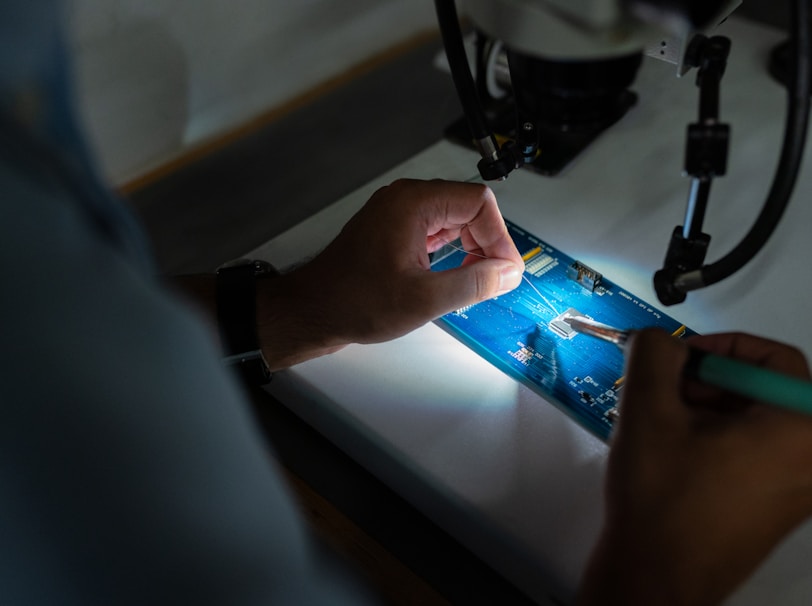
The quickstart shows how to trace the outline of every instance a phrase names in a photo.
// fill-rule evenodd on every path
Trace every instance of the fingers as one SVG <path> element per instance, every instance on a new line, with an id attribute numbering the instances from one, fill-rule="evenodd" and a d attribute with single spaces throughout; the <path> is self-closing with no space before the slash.
<path id="1" fill-rule="evenodd" d="M 797 348 L 770 340 L 752 335 L 740 333 L 727 333 L 693 337 L 690 341 L 691 346 L 696 347 L 715 354 L 740 359 L 761 366 L 803 378 L 809 378 L 810 374 L 807 362 L 804 356 Z"/>
<path id="2" fill-rule="evenodd" d="M 482 205 L 477 214 L 468 220 L 461 232 L 461 238 L 465 249 L 478 249 L 486 257 L 507 259 L 523 267 L 524 264 L 521 257 L 508 233 L 506 226 L 497 205 L 496 200 L 491 190 L 481 185 L 481 199 Z"/>
<path id="3" fill-rule="evenodd" d="M 809 378 L 809 372 L 806 360 L 802 353 L 796 348 L 780 343 L 752 335 L 740 333 L 728 333 L 691 337 L 689 346 L 722 356 L 739 359 L 746 362 L 802 378 Z M 738 412 L 752 405 L 753 401 L 724 390 L 695 381 L 687 381 L 683 391 L 687 403 L 719 411 Z"/>
<path id="4" fill-rule="evenodd" d="M 689 347 L 661 331 L 643 330 L 633 338 L 628 355 L 626 384 L 608 465 L 606 525 L 600 549 L 592 556 L 590 590 L 602 583 L 606 590 L 593 593 L 604 598 L 637 588 L 643 598 L 634 603 L 661 603 L 664 589 L 681 603 L 718 603 L 742 582 L 783 537 L 812 512 L 812 475 L 809 470 L 812 421 L 765 405 L 722 410 L 712 404 L 729 396 L 729 402 L 742 404 L 743 399 L 719 390 L 707 391 L 708 398 L 698 401 L 689 395 L 682 373 Z M 758 364 L 771 365 L 777 370 L 807 372 L 803 356 L 794 348 L 747 335 L 713 335 L 691 339 L 691 346 Z M 650 553 L 667 553 L 670 558 L 652 559 Z M 616 599 L 617 603 L 633 603 L 628 599 Z M 645 568 L 647 575 L 634 574 Z"/>
<path id="5" fill-rule="evenodd" d="M 492 191 L 485 185 L 437 180 L 431 181 L 398 180 L 375 195 L 388 200 L 401 200 L 397 212 L 404 215 L 397 219 L 409 240 L 401 244 L 417 253 L 432 251 L 459 238 L 465 251 L 470 253 L 459 268 L 438 272 L 424 271 L 416 273 L 414 283 L 410 285 L 415 313 L 431 319 L 460 308 L 488 299 L 513 289 L 519 285 L 524 268 L 524 263 L 509 234 Z M 404 196 L 409 202 L 401 201 Z"/>
<path id="6" fill-rule="evenodd" d="M 521 281 L 524 268 L 524 263 L 509 234 L 492 191 L 482 184 L 434 181 L 423 184 L 435 193 L 422 208 L 426 233 L 446 242 L 459 237 L 465 250 L 470 253 L 459 268 L 429 275 L 431 279 L 425 281 L 424 287 L 429 291 L 424 299 L 435 303 L 433 315 L 438 316 L 461 307 L 492 298 L 516 288 Z"/>
<path id="7" fill-rule="evenodd" d="M 465 249 L 489 258 L 507 259 L 518 265 L 523 266 L 523 262 L 510 237 L 492 191 L 486 186 L 482 184 L 441 181 L 410 181 L 402 180 L 394 183 L 391 187 L 408 187 L 414 189 L 414 195 L 421 197 L 422 202 L 419 207 L 420 217 L 416 229 L 423 231 L 421 237 L 432 235 L 450 242 L 460 236 Z"/>
<path id="8" fill-rule="evenodd" d="M 622 419 L 637 417 L 636 409 L 645 408 L 647 416 L 670 423 L 680 411 L 674 408 L 674 395 L 679 393 L 683 365 L 687 358 L 686 346 L 663 331 L 655 329 L 647 329 L 638 333 L 633 337 L 627 358 L 626 379 L 623 401 Z"/>
<path id="9" fill-rule="evenodd" d="M 343 342 L 376 342 L 400 336 L 446 313 L 481 301 L 515 288 L 521 280 L 524 263 L 514 245 L 491 191 L 483 185 L 441 181 L 399 180 L 376 191 L 365 206 L 346 224 L 337 238 L 308 266 L 313 282 L 321 284 L 320 298 L 330 297 L 324 311 L 326 330 L 338 334 Z M 440 272 L 431 270 L 429 253 L 458 238 L 470 254 L 459 268 Z"/>
<path id="10" fill-rule="evenodd" d="M 518 286 L 522 279 L 523 267 L 517 266 L 514 262 L 502 259 L 481 259 L 451 270 L 427 273 L 421 276 L 420 287 L 422 294 L 419 300 L 423 301 L 425 316 L 437 317 L 465 306 L 489 299 L 512 290 Z"/>

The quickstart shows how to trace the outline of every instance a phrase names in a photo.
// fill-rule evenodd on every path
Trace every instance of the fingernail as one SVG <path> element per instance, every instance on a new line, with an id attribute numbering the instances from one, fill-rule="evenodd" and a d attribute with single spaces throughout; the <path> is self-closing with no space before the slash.
<path id="1" fill-rule="evenodd" d="M 499 291 L 497 292 L 497 296 L 508 292 L 516 288 L 521 282 L 522 271 L 520 267 L 513 263 L 509 262 L 499 269 Z"/>

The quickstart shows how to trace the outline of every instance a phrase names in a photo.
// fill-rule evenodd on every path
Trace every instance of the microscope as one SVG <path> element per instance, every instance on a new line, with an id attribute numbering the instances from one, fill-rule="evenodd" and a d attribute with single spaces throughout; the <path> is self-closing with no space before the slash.
<path id="1" fill-rule="evenodd" d="M 719 97 L 731 40 L 709 33 L 739 5 L 742 0 L 465 0 L 465 10 L 475 32 L 475 50 L 472 70 L 454 0 L 434 0 L 448 62 L 465 118 L 449 129 L 449 136 L 471 142 L 482 157 L 477 166 L 483 180 L 502 180 L 520 166 L 551 177 L 568 165 L 577 154 L 634 106 L 637 97 L 630 89 L 645 54 L 675 63 L 678 77 L 695 69 L 699 92 L 697 121 L 688 125 L 683 170 L 691 179 L 683 225 L 674 228 L 662 268 L 654 274 L 654 288 L 662 305 L 683 303 L 688 292 L 725 280 L 750 261 L 767 242 L 788 204 L 800 168 L 808 122 L 812 60 L 808 0 L 791 0 L 792 24 L 787 50 L 787 109 L 782 150 L 767 199 L 749 231 L 731 251 L 713 263 L 704 262 L 711 237 L 701 230 L 713 178 L 725 175 L 730 127 L 720 118 Z"/>

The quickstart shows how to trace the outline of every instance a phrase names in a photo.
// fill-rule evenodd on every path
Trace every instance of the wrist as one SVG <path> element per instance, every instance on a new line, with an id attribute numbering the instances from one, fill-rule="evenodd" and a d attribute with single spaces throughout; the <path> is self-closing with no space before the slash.
<path id="1" fill-rule="evenodd" d="M 337 351 L 349 343 L 335 336 L 335 331 L 328 326 L 320 303 L 322 299 L 300 270 L 256 281 L 257 329 L 261 348 L 271 371 L 281 370 L 307 360 Z"/>

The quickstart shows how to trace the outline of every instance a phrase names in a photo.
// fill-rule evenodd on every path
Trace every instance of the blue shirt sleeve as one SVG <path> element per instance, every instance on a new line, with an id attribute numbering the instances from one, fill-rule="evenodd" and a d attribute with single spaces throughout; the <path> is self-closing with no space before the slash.
<path id="1" fill-rule="evenodd" d="M 202 323 L 187 309 L 168 295 L 151 275 L 141 239 L 114 198 L 97 185 L 79 140 L 71 143 L 75 124 L 52 129 L 37 118 L 23 119 L 7 102 L 15 83 L 0 81 L 4 101 L 0 111 L 0 402 L 3 416 L 0 426 L 0 590 L 3 604 L 359 604 L 362 592 L 317 566 L 303 527 L 237 385 L 221 366 L 218 353 Z M 67 104 L 49 78 L 60 71 L 45 62 L 18 83 L 22 88 L 33 87 L 46 103 Z M 4 1 L 0 17 L 31 7 L 39 9 L 54 2 Z M 0 25 L 1 48 L 7 48 L 9 28 Z"/>

